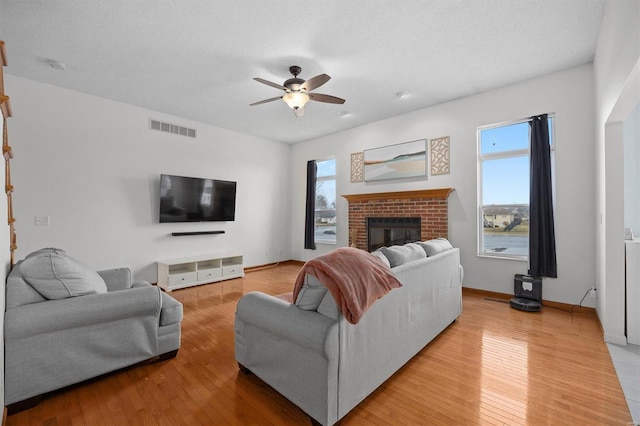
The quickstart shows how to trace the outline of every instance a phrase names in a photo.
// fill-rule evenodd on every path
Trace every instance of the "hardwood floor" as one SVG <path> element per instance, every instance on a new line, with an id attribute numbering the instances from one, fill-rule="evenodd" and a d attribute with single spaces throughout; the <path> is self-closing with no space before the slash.
<path id="1" fill-rule="evenodd" d="M 596 319 L 592 313 L 571 313 L 547 307 L 540 314 L 511 310 L 507 304 L 485 299 L 477 294 L 464 294 L 462 316 L 341 421 L 342 425 L 378 425 L 401 424 L 416 425 L 459 424 L 518 425 L 522 424 L 613 425 L 631 425 L 631 417 Z M 36 407 L 7 417 L 6 425 L 290 425 L 309 424 L 308 416 L 256 377 L 239 372 L 234 357 L 233 323 L 236 303 L 243 293 L 255 290 L 276 294 L 291 291 L 299 265 L 286 263 L 275 267 L 249 272 L 245 278 L 174 291 L 170 293 L 184 304 L 182 347 L 176 359 L 131 368 L 48 395 Z"/>

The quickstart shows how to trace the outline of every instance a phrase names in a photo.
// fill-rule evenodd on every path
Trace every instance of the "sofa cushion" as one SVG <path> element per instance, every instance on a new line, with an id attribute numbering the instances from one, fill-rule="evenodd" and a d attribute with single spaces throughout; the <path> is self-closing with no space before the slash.
<path id="1" fill-rule="evenodd" d="M 380 259 L 387 267 L 391 267 L 389 260 L 382 252 L 379 248 L 378 250 L 371 252 L 372 255 Z"/>
<path id="2" fill-rule="evenodd" d="M 386 256 L 389 261 L 390 267 L 394 267 L 408 262 L 426 257 L 425 251 L 417 243 L 409 243 L 402 246 L 398 245 L 387 247 L 383 247 L 379 250 Z"/>
<path id="3" fill-rule="evenodd" d="M 20 271 L 25 281 L 46 299 L 62 299 L 70 297 L 107 292 L 107 288 L 103 279 L 94 271 L 79 261 L 56 249 L 51 249 L 47 251 L 39 251 L 27 256 L 20 266 Z"/>
<path id="4" fill-rule="evenodd" d="M 301 309 L 315 311 L 322 301 L 328 289 L 314 276 L 309 274 L 306 274 L 300 291 L 295 302 L 295 304 Z"/>
<path id="5" fill-rule="evenodd" d="M 450 242 L 445 238 L 439 238 L 421 242 L 417 243 L 423 248 L 427 256 L 433 256 L 442 252 L 453 248 Z"/>

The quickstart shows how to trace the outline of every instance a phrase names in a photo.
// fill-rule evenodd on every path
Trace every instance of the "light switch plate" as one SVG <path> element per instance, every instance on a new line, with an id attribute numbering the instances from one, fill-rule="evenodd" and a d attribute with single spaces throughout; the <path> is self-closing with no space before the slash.
<path id="1" fill-rule="evenodd" d="M 35 216 L 34 218 L 34 222 L 36 226 L 49 226 L 50 224 L 50 216 Z"/>

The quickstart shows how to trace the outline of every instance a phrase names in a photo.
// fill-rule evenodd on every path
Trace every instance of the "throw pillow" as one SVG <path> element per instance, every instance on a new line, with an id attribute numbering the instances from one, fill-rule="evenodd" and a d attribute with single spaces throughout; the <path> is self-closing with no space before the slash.
<path id="1" fill-rule="evenodd" d="M 25 258 L 26 259 L 37 256 L 43 254 L 54 253 L 62 255 L 68 256 L 65 250 L 57 248 L 42 248 L 27 255 Z"/>
<path id="2" fill-rule="evenodd" d="M 382 252 L 379 248 L 378 250 L 371 252 L 372 255 L 380 259 L 387 267 L 391 267 L 389 260 Z"/>
<path id="3" fill-rule="evenodd" d="M 408 262 L 426 257 L 424 250 L 418 245 L 414 243 L 409 243 L 402 246 L 397 245 L 388 247 L 383 247 L 379 250 L 387 257 L 391 268 Z"/>
<path id="4" fill-rule="evenodd" d="M 306 274 L 303 284 L 295 302 L 295 303 L 300 309 L 314 311 L 318 308 L 328 289 L 313 275 Z"/>
<path id="5" fill-rule="evenodd" d="M 338 321 L 340 314 L 340 310 L 333 297 L 330 292 L 322 300 L 320 304 L 317 309 L 317 312 L 323 315 Z"/>
<path id="6" fill-rule="evenodd" d="M 43 296 L 48 299 L 61 299 L 89 294 L 106 293 L 107 289 L 105 282 L 95 271 L 65 253 L 52 249 L 48 252 L 33 253 L 20 264 L 20 270 L 25 281 Z"/>
<path id="7" fill-rule="evenodd" d="M 453 248 L 450 242 L 445 238 L 439 238 L 421 242 L 416 243 L 423 248 L 425 252 L 428 257 L 436 255 L 442 252 Z"/>

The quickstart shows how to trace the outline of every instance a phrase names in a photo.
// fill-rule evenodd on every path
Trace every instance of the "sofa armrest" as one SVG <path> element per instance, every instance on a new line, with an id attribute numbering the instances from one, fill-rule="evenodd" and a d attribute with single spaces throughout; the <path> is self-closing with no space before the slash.
<path id="1" fill-rule="evenodd" d="M 333 331 L 337 333 L 338 322 L 314 311 L 306 311 L 275 297 L 259 292 L 250 292 L 241 298 L 237 305 L 236 318 L 243 322 L 244 326 L 251 326 L 264 330 L 285 340 L 295 342 L 299 345 L 317 351 L 324 351 L 327 337 Z"/>
<path id="2" fill-rule="evenodd" d="M 135 288 L 142 287 L 151 286 L 151 285 L 148 281 L 140 280 L 139 281 L 135 281 L 131 284 L 131 288 Z"/>
<path id="3" fill-rule="evenodd" d="M 119 268 L 97 271 L 98 274 L 102 277 L 106 284 L 107 288 L 109 292 L 120 290 L 128 289 L 132 287 L 132 282 L 130 269 L 125 267 L 126 268 Z"/>
<path id="4" fill-rule="evenodd" d="M 183 305 L 178 301 L 166 293 L 161 291 L 162 309 L 160 315 L 160 319 L 159 326 L 166 326 L 182 322 L 183 316 Z"/>
<path id="5" fill-rule="evenodd" d="M 145 287 L 107 293 L 87 295 L 57 300 L 50 300 L 43 302 L 20 306 L 9 310 L 5 314 L 5 339 L 10 340 L 24 338 L 62 330 L 119 320 L 134 317 L 154 316 L 159 319 L 161 307 L 161 293 L 158 287 L 149 286 Z"/>

